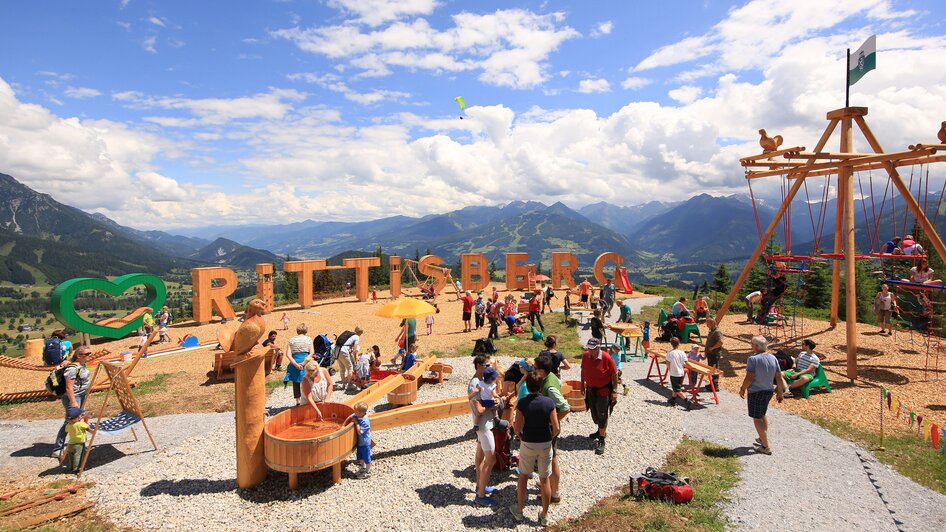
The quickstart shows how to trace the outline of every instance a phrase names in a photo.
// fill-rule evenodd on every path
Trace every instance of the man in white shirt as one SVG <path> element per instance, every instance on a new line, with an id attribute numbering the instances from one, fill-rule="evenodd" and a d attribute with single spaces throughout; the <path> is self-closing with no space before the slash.
<path id="1" fill-rule="evenodd" d="M 754 307 L 755 304 L 760 301 L 765 294 L 766 290 L 764 287 L 763 289 L 749 293 L 745 298 L 746 305 L 747 309 L 747 321 L 753 321 L 755 316 Z"/>
<path id="2" fill-rule="evenodd" d="M 685 408 L 689 411 L 692 406 L 691 402 L 687 399 L 683 386 L 687 357 L 686 353 L 679 349 L 680 342 L 678 338 L 672 337 L 670 341 L 672 349 L 666 355 L 667 370 L 669 375 L 672 393 L 668 401 L 668 405 L 676 405 L 676 399 L 678 398 L 683 401 Z"/>

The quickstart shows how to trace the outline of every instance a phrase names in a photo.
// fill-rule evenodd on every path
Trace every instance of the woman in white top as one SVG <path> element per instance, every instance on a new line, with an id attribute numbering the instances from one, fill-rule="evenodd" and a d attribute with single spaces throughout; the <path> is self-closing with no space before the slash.
<path id="1" fill-rule="evenodd" d="M 327 370 L 314 361 L 311 361 L 305 366 L 306 374 L 301 384 L 302 398 L 316 410 L 317 419 L 322 419 L 322 415 L 317 405 L 321 403 L 329 401 L 333 390 L 333 382 Z"/>
<path id="2" fill-rule="evenodd" d="M 942 280 L 938 279 L 931 279 L 934 271 L 929 267 L 927 259 L 920 259 L 917 266 L 915 266 L 909 271 L 911 272 L 909 282 L 924 284 L 942 284 Z"/>
<path id="3" fill-rule="evenodd" d="M 304 370 L 307 360 L 311 356 L 313 343 L 312 339 L 306 335 L 308 327 L 304 324 L 299 324 L 296 328 L 297 336 L 290 338 L 287 343 L 286 352 L 290 354 L 286 373 L 284 379 L 284 385 L 289 382 L 293 382 L 293 394 L 296 401 L 297 405 L 302 405 L 304 401 L 301 396 L 301 384 L 303 380 L 305 372 Z"/>
<path id="4" fill-rule="evenodd" d="M 881 285 L 881 291 L 877 293 L 874 304 L 879 324 L 881 325 L 881 329 L 880 334 L 884 334 L 886 328 L 887 334 L 892 335 L 892 326 L 891 324 L 893 312 L 898 309 L 896 300 L 893 293 L 890 292 L 887 284 Z"/>

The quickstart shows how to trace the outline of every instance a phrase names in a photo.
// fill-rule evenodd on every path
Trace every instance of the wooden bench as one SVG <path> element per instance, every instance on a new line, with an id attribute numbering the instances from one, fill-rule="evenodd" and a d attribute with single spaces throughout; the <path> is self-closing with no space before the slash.
<path id="1" fill-rule="evenodd" d="M 232 365 L 235 361 L 235 355 L 228 352 L 218 352 L 215 356 L 214 368 L 213 370 L 216 376 L 216 381 L 232 380 L 236 377 Z M 265 355 L 264 371 L 266 375 L 270 375 L 276 356 L 276 349 L 269 349 Z"/>

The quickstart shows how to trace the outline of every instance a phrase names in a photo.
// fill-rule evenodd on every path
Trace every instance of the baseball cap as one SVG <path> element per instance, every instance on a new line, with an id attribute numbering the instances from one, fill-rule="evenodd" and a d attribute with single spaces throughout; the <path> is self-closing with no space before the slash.
<path id="1" fill-rule="evenodd" d="M 594 349 L 600 346 L 600 340 L 592 337 L 587 342 L 585 347 L 589 349 Z"/>
<path id="2" fill-rule="evenodd" d="M 82 409 L 77 407 L 71 407 L 67 409 L 66 414 L 67 418 L 72 419 L 78 417 L 82 415 Z"/>
<path id="3" fill-rule="evenodd" d="M 484 372 L 484 379 L 483 377 L 484 382 L 491 382 L 498 379 L 499 375 L 498 371 L 492 367 L 488 367 Z"/>

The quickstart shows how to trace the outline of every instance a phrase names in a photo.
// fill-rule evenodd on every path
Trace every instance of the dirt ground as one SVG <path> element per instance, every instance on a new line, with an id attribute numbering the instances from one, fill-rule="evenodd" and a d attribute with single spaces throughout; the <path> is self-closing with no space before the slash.
<path id="1" fill-rule="evenodd" d="M 847 378 L 846 327 L 842 321 L 833 330 L 826 321 L 805 320 L 802 336 L 796 341 L 776 341 L 772 349 L 784 348 L 793 355 L 799 351 L 801 338 L 811 338 L 817 345 L 816 353 L 822 361 L 832 389 L 830 394 L 820 391 L 813 392 L 808 400 L 801 398 L 786 399 L 779 407 L 797 414 L 806 414 L 845 421 L 865 430 L 878 432 L 882 385 L 923 416 L 941 424 L 946 421 L 946 342 L 934 337 L 928 349 L 926 339 L 919 335 L 895 330 L 894 336 L 880 335 L 877 326 L 858 325 L 857 377 L 853 382 Z M 742 382 L 746 360 L 750 353 L 748 341 L 755 335 L 768 333 L 771 340 L 771 330 L 744 321 L 744 317 L 732 314 L 724 318 L 720 327 L 724 337 L 724 347 L 729 353 L 719 364 L 725 375 L 721 385 L 726 389 L 737 394 Z M 904 429 L 909 427 L 909 414 L 895 421 L 896 405 L 893 412 L 884 411 L 885 431 L 891 428 Z M 660 349 L 667 344 L 657 344 Z"/>
<path id="2" fill-rule="evenodd" d="M 191 412 L 226 411 L 233 409 L 232 381 L 217 382 L 212 371 L 216 349 L 210 347 L 183 353 L 142 359 L 131 376 L 139 385 L 137 396 L 146 416 Z M 359 302 L 352 297 L 322 300 L 306 310 L 294 305 L 279 308 L 265 316 L 268 327 L 278 332 L 277 341 L 284 350 L 286 341 L 295 334 L 296 325 L 307 324 L 309 336 L 328 334 L 330 338 L 358 325 L 364 329 L 361 342 L 364 349 L 378 344 L 384 357 L 393 357 L 396 351 L 395 339 L 399 332 L 399 320 L 378 317 L 374 314 L 389 300 L 389 291 L 378 291 L 378 303 Z M 428 336 L 423 317 L 417 321 L 418 355 L 434 354 L 439 356 L 452 355 L 457 346 L 465 344 L 472 348 L 475 340 L 485 336 L 485 330 L 463 333 L 462 306 L 453 292 L 438 296 L 436 303 L 442 312 L 436 314 L 432 334 Z M 61 416 L 62 406 L 54 400 L 0 406 L 0 419 L 41 419 Z M 46 372 L 18 370 L 0 367 L 0 393 L 42 389 Z M 184 335 L 193 334 L 202 342 L 215 340 L 218 323 L 197 326 L 191 323 L 169 327 L 169 337 L 175 342 Z M 107 349 L 113 353 L 136 350 L 137 336 L 94 345 L 94 350 Z M 284 331 L 280 320 L 284 311 L 290 316 L 289 331 Z M 284 373 L 275 371 L 268 377 L 272 381 L 282 381 Z M 559 289 L 553 302 L 553 307 L 561 306 L 563 294 Z M 95 394 L 88 403 L 93 412 L 99 400 Z M 240 322 L 233 320 L 224 325 L 235 330 Z M 408 289 L 402 293 L 416 295 L 420 291 Z M 495 283 L 502 297 L 508 292 Z M 27 359 L 30 363 L 41 364 L 40 359 Z M 630 297 L 645 297 L 647 294 L 635 294 Z M 484 295 L 491 293 L 491 287 L 484 291 Z"/>

